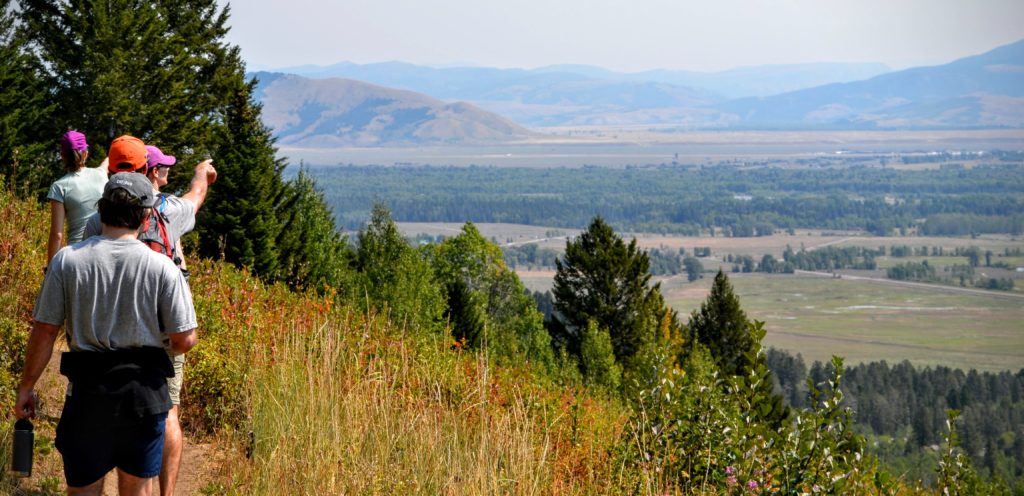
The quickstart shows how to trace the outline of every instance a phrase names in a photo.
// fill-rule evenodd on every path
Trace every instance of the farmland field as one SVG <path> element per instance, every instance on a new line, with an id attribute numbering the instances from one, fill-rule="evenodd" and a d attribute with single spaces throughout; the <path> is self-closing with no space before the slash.
<path id="1" fill-rule="evenodd" d="M 764 344 L 804 355 L 805 360 L 826 360 L 833 354 L 843 356 L 849 364 L 882 360 L 892 363 L 906 359 L 919 366 L 937 365 L 993 371 L 1024 369 L 1024 298 L 1011 295 L 957 293 L 954 288 L 944 289 L 911 287 L 860 280 L 803 275 L 730 274 L 730 278 L 749 318 L 765 321 L 768 333 Z M 677 277 L 662 282 L 667 301 L 684 315 L 698 308 L 710 289 L 711 280 L 709 276 L 695 283 L 686 283 L 684 278 Z"/>
<path id="2" fill-rule="evenodd" d="M 802 275 L 729 274 L 749 318 L 766 321 L 766 345 L 802 354 L 806 361 L 828 360 L 833 353 L 843 356 L 849 364 L 881 360 L 893 363 L 906 359 L 919 366 L 939 365 L 992 371 L 1024 369 L 1024 297 L 1019 290 L 1024 284 L 1018 279 L 1018 289 L 1012 293 L 959 291 L 956 287 L 902 285 L 876 281 Z M 627 240 L 636 235 L 639 246 L 646 248 L 684 248 L 690 253 L 695 246 L 712 246 L 712 258 L 701 259 L 708 272 L 720 266 L 729 270 L 730 265 L 720 261 L 725 254 L 758 256 L 769 253 L 779 257 L 786 246 L 811 248 L 825 246 L 941 246 L 946 249 L 974 246 L 997 253 L 1024 246 L 1024 240 L 1003 236 L 985 236 L 973 238 L 909 237 L 873 237 L 849 233 L 827 233 L 797 230 L 795 234 L 747 238 L 665 236 L 653 234 L 623 234 Z M 539 247 L 561 250 L 565 247 L 565 235 L 576 235 L 579 231 L 507 224 L 476 224 L 481 233 L 500 244 L 536 242 Z M 690 284 L 683 275 L 660 279 L 667 300 L 684 317 L 700 305 L 710 288 L 711 274 L 706 272 L 705 278 Z M 460 225 L 448 223 L 399 223 L 402 232 L 409 236 L 419 233 L 450 236 L 457 234 Z M 554 270 L 517 270 L 526 288 L 543 291 L 551 288 Z M 880 266 L 918 259 L 910 257 L 879 259 Z M 966 262 L 964 257 L 929 257 L 936 261 Z M 1019 257 L 993 257 L 993 261 L 1020 262 Z"/>

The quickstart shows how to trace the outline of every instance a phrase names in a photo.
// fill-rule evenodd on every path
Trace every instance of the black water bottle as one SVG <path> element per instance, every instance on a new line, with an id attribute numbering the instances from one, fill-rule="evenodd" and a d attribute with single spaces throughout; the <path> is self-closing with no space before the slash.
<path id="1" fill-rule="evenodd" d="M 33 460 L 34 436 L 34 426 L 28 418 L 24 418 L 15 422 L 13 445 L 12 470 L 16 476 L 27 477 L 31 475 Z"/>

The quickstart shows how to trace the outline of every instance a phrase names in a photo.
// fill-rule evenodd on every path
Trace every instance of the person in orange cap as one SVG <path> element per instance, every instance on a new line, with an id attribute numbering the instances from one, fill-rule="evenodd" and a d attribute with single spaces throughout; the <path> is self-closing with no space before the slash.
<path id="1" fill-rule="evenodd" d="M 170 168 L 177 163 L 177 158 L 164 154 L 158 147 L 145 145 L 141 140 L 128 136 L 123 136 L 112 141 L 109 157 L 109 170 L 137 172 L 144 175 L 150 183 L 157 199 L 152 212 L 142 227 L 139 239 L 152 249 L 169 257 L 188 279 L 188 272 L 184 263 L 180 237 L 191 231 L 195 224 L 195 214 L 204 202 L 209 186 L 216 181 L 217 173 L 210 159 L 197 164 L 189 191 L 182 197 L 161 193 L 160 188 L 166 185 Z M 181 461 L 183 440 L 179 419 L 180 394 L 183 380 L 184 355 L 171 353 L 174 376 L 168 380 L 168 390 L 173 404 L 166 418 L 163 460 L 159 481 L 161 495 L 173 494 Z M 94 217 L 87 223 L 86 234 L 93 235 L 101 228 L 98 219 Z"/>

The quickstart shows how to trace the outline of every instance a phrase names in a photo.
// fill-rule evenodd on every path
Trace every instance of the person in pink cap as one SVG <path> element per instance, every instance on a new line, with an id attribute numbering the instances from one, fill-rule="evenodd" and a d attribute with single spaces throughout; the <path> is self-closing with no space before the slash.
<path id="1" fill-rule="evenodd" d="M 47 246 L 47 264 L 65 243 L 69 245 L 84 239 L 85 226 L 87 221 L 96 211 L 97 202 L 102 195 L 107 179 L 106 171 L 102 164 L 96 168 L 85 167 L 88 156 L 88 146 L 85 134 L 72 130 L 63 134 L 60 139 L 60 152 L 65 174 L 51 185 L 47 197 L 49 201 L 51 214 L 50 231 Z M 65 226 L 68 230 L 65 239 Z"/>
<path id="2" fill-rule="evenodd" d="M 158 203 L 155 209 L 157 213 L 166 224 L 164 231 L 167 235 L 162 235 L 159 226 L 152 226 L 139 238 L 157 252 L 162 251 L 170 257 L 187 277 L 187 266 L 183 258 L 183 251 L 179 237 L 191 231 L 194 224 L 194 216 L 206 194 L 192 201 L 195 205 L 194 209 L 188 207 L 181 198 L 160 192 L 160 188 L 167 185 L 170 168 L 176 164 L 176 157 L 164 154 L 158 147 L 147 145 L 148 158 L 146 174 L 158 196 Z M 183 451 L 183 436 L 179 419 L 179 409 L 183 379 L 184 354 L 171 354 L 175 377 L 168 379 L 168 388 L 172 403 L 165 425 L 163 460 L 159 477 L 160 494 L 166 496 L 173 495 Z M 211 177 L 207 176 L 207 184 L 212 183 L 216 177 L 215 171 Z M 174 248 L 169 251 L 163 248 L 168 244 Z M 203 170 L 213 170 L 212 163 L 209 168 Z M 187 218 L 180 218 L 183 213 Z M 202 175 L 198 169 L 197 175 Z"/>

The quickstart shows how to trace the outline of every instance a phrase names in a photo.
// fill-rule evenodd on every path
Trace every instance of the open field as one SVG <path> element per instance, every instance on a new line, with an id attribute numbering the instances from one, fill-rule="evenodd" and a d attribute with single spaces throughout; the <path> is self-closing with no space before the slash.
<path id="1" fill-rule="evenodd" d="M 627 164 L 642 165 L 669 163 L 698 164 L 734 159 L 806 158 L 842 154 L 848 155 L 957 150 L 1018 150 L 1024 148 L 1024 130 L 892 131 L 710 131 L 688 132 L 646 126 L 632 127 L 583 127 L 539 129 L 540 136 L 525 142 L 470 146 L 421 146 L 368 148 L 350 147 L 323 149 L 280 147 L 278 154 L 294 163 L 303 162 L 313 165 L 428 165 L 531 167 L 577 167 L 585 165 L 621 167 Z M 930 167 L 914 165 L 907 168 Z"/>
<path id="2" fill-rule="evenodd" d="M 906 359 L 917 365 L 937 365 L 984 370 L 1017 370 L 1024 367 L 1024 300 L 1010 296 L 965 294 L 922 287 L 910 287 L 866 281 L 802 275 L 732 274 L 730 278 L 749 318 L 765 321 L 768 332 L 765 344 L 802 354 L 806 360 L 826 360 L 833 354 L 844 356 L 849 363 L 883 360 L 897 362 Z M 674 278 L 663 283 L 667 301 L 684 314 L 698 308 L 710 289 L 711 277 L 687 284 L 683 278 Z"/>

